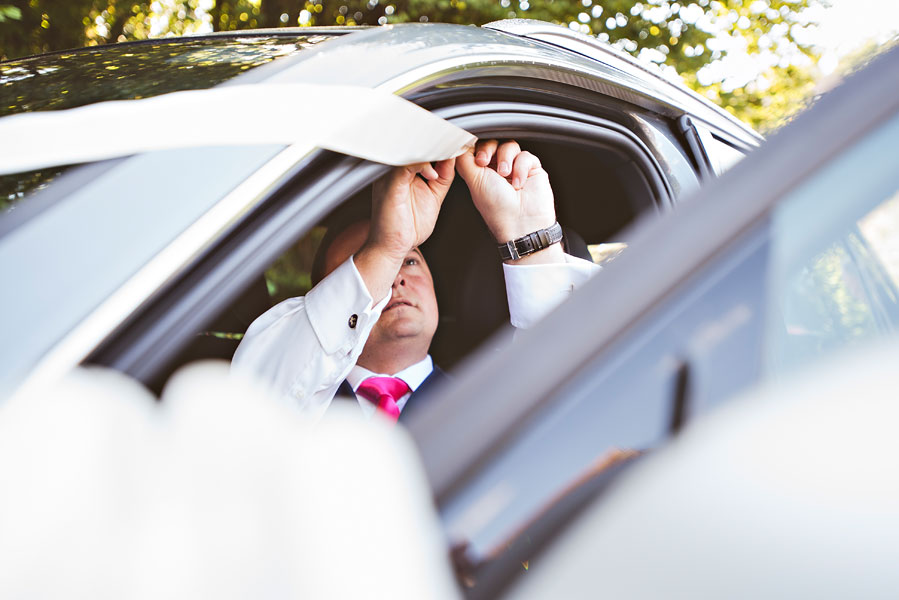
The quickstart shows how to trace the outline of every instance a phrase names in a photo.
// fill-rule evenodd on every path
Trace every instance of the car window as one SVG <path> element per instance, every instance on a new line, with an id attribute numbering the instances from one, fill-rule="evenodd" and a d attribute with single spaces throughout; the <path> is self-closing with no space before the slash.
<path id="1" fill-rule="evenodd" d="M 720 176 L 743 158 L 745 153 L 702 127 L 698 127 L 698 131 L 703 144 L 704 149 L 708 157 L 715 174 Z"/>
<path id="2" fill-rule="evenodd" d="M 15 315 L 4 321 L 4 333 L 19 341 L 0 350 L 4 368 L 0 374 L 0 391 L 14 384 L 66 334 L 131 278 L 182 235 L 195 242 L 197 234 L 186 234 L 190 228 L 213 210 L 218 203 L 283 149 L 276 146 L 244 146 L 152 152 L 115 161 L 116 168 L 98 171 L 106 162 L 83 166 L 93 177 L 77 186 L 59 186 L 68 192 L 64 200 L 52 203 L 37 219 L 31 219 L 0 238 L 0 269 L 6 282 L 15 282 L 0 297 L 0 307 L 5 315 Z M 78 168 L 60 179 L 80 178 L 82 174 Z M 4 218 L 17 220 L 16 212 Z M 38 193 L 35 203 L 44 204 Z M 0 218 L 0 232 L 5 222 Z"/>
<path id="3" fill-rule="evenodd" d="M 457 177 L 445 200 L 433 235 L 421 248 L 437 283 L 437 293 L 440 310 L 440 325 L 429 352 L 443 369 L 449 370 L 498 330 L 510 325 L 502 268 L 496 252 L 496 245 L 472 203 L 464 182 Z M 577 146 L 519 138 L 525 147 L 540 157 L 552 180 L 558 218 L 563 227 L 565 244 L 570 254 L 601 264 L 609 263 L 623 252 L 627 244 L 613 237 L 653 201 L 638 171 L 633 165 L 621 166 L 621 155 L 609 149 L 587 149 Z M 258 280 L 252 302 L 258 311 L 289 298 L 305 295 L 312 286 L 311 271 L 317 249 L 327 230 L 327 224 L 336 215 L 332 215 L 295 242 L 264 271 L 264 284 L 269 296 L 269 303 L 262 302 L 258 290 L 264 286 Z M 229 340 L 233 349 L 249 322 L 244 319 L 213 323 L 201 334 Z M 366 188 L 343 201 L 343 207 L 334 211 L 337 215 L 343 211 L 365 213 L 371 201 L 370 189 Z M 603 191 L 590 203 L 583 195 L 585 172 L 603 180 Z M 459 232 L 465 232 L 469 243 L 459 247 Z"/>
<path id="4" fill-rule="evenodd" d="M 334 37 L 327 35 L 300 35 L 287 38 L 272 36 L 239 38 L 189 38 L 173 43 L 162 40 L 146 43 L 116 45 L 29 57 L 0 63 L 0 85 L 4 90 L 4 100 L 0 106 L 0 117 L 25 112 L 67 109 L 103 101 L 144 98 L 177 91 L 210 88 L 279 57 L 293 54 Z M 28 196 L 51 185 L 68 167 L 57 167 L 0 177 L 0 216 Z M 131 134 L 139 135 L 141 124 L 135 123 Z M 110 135 L 98 130 L 97 135 Z M 182 127 L 190 127 L 186 120 Z"/>
<path id="5" fill-rule="evenodd" d="M 771 310 L 767 351 L 770 368 L 776 373 L 784 373 L 824 354 L 896 331 L 899 322 L 899 179 L 890 145 L 899 131 L 899 119 L 894 119 L 890 124 L 871 135 L 842 157 L 822 170 L 784 200 L 773 215 Z"/>

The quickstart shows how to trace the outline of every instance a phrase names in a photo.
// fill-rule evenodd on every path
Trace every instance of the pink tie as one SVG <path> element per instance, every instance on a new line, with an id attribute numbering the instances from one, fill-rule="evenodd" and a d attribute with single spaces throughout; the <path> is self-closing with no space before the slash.
<path id="1" fill-rule="evenodd" d="M 401 379 L 392 377 L 372 377 L 363 381 L 356 392 L 374 403 L 381 412 L 394 422 L 398 419 L 400 411 L 396 401 L 411 390 L 408 385 Z"/>

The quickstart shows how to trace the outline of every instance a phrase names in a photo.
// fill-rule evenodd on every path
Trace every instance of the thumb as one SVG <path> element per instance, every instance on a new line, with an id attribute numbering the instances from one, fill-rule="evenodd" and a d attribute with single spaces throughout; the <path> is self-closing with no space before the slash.
<path id="1" fill-rule="evenodd" d="M 470 186 L 474 183 L 482 168 L 476 164 L 474 154 L 474 149 L 470 148 L 456 158 L 456 170 L 466 183 Z"/>

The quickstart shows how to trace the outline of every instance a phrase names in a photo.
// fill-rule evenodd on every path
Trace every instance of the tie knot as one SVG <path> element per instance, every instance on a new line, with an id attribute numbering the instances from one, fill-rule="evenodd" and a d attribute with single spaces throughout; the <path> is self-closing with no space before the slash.
<path id="1" fill-rule="evenodd" d="M 393 377 L 370 377 L 362 382 L 357 391 L 362 395 L 370 400 L 375 401 L 382 395 L 386 395 L 391 396 L 395 401 L 410 391 L 409 386 L 401 379 Z"/>
<path id="2" fill-rule="evenodd" d="M 372 377 L 363 381 L 357 389 L 357 393 L 374 403 L 384 414 L 395 421 L 399 415 L 399 409 L 397 405 L 397 400 L 407 393 L 411 391 L 409 387 L 403 380 L 393 377 Z"/>

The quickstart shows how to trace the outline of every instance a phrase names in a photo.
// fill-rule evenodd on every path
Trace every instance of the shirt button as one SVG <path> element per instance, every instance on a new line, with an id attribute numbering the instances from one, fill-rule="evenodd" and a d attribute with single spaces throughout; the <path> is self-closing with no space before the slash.
<path id="1" fill-rule="evenodd" d="M 358 315 L 356 314 L 352 314 L 349 319 L 348 321 L 348 325 L 352 330 L 356 327 L 358 320 Z"/>

